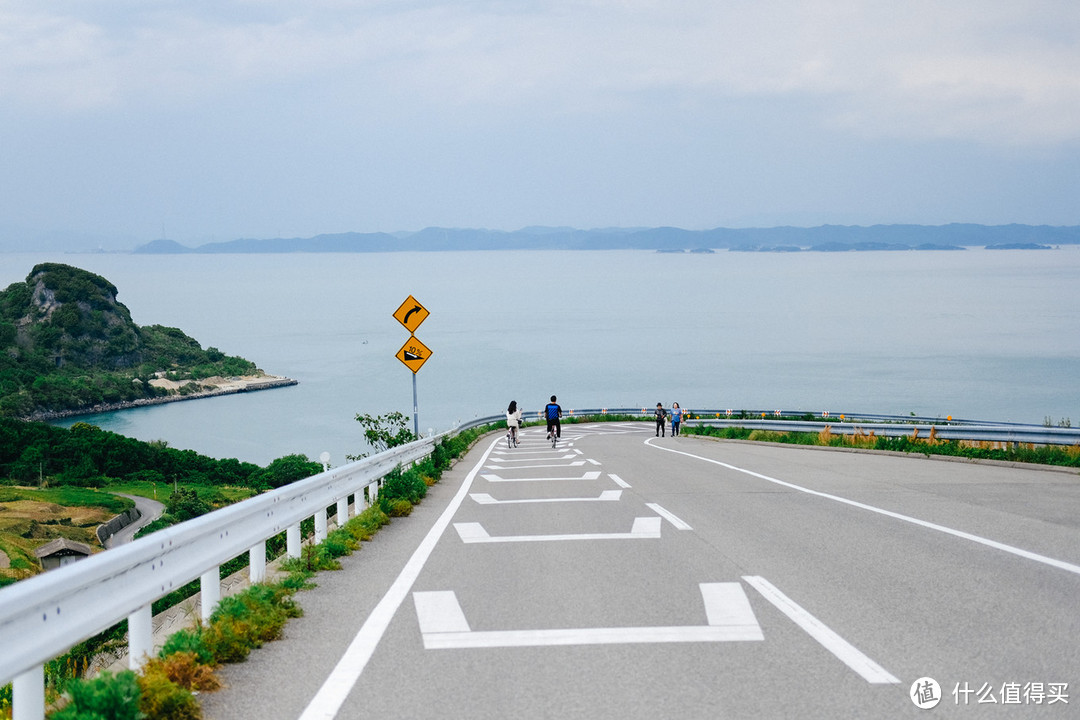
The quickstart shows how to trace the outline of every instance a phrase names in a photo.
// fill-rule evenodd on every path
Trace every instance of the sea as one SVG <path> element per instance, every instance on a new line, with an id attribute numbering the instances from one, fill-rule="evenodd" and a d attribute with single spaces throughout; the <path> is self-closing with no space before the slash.
<path id="1" fill-rule="evenodd" d="M 286 454 L 328 455 L 332 467 L 346 463 L 346 456 L 369 452 L 356 416 L 401 412 L 412 428 L 414 379 L 417 426 L 422 434 L 443 431 L 475 418 L 502 413 L 513 399 L 528 411 L 538 411 L 554 393 L 564 409 L 668 406 L 677 400 L 684 409 L 787 410 L 856 414 L 869 413 L 1045 424 L 1080 422 L 1080 248 L 940 251 L 659 253 L 644 251 L 500 251 L 328 254 L 0 254 L 0 288 L 25 279 L 38 262 L 62 262 L 96 273 L 113 282 L 136 324 L 178 327 L 205 346 L 250 359 L 266 372 L 299 381 L 290 387 L 73 418 L 125 435 L 263 465 Z M 431 354 L 415 373 L 397 357 L 411 335 L 392 315 L 411 296 L 431 313 L 414 332 Z"/>

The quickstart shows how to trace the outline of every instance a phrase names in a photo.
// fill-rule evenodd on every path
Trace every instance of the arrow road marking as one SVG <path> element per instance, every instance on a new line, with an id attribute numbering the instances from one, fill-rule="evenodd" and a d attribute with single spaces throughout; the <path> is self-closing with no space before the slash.
<path id="1" fill-rule="evenodd" d="M 497 631 L 472 631 L 453 591 L 414 592 L 413 597 L 425 649 L 524 647 L 611 644 L 763 641 L 763 634 L 741 585 L 737 583 L 701 583 L 699 587 L 703 597 L 708 625 L 701 626 L 582 628 Z"/>
<path id="2" fill-rule="evenodd" d="M 467 544 L 484 543 L 533 542 L 599 540 L 652 539 L 661 539 L 661 517 L 639 517 L 634 520 L 631 531 L 627 533 L 601 533 L 504 536 L 491 537 L 480 523 L 455 523 L 454 526 L 463 542 Z"/>

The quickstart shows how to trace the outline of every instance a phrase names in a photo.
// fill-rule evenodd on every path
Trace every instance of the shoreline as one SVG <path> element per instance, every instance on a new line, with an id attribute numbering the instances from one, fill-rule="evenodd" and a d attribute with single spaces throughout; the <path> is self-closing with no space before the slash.
<path id="1" fill-rule="evenodd" d="M 183 401 L 265 390 L 298 385 L 297 380 L 281 376 L 266 375 L 253 379 L 237 379 L 207 390 L 202 390 L 185 395 L 175 394 L 165 396 L 112 403 L 103 403 L 84 408 L 56 411 L 36 412 L 19 419 L 36 422 L 46 422 L 74 417 L 104 413 Z"/>

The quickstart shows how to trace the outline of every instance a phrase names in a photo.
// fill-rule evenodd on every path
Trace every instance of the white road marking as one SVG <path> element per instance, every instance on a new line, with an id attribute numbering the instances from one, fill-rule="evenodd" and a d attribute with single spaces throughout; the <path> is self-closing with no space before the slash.
<path id="1" fill-rule="evenodd" d="M 599 497 L 574 497 L 552 498 L 540 498 L 509 500 L 498 500 L 485 493 L 473 493 L 469 496 L 476 502 L 483 505 L 498 504 L 556 503 L 564 502 L 620 501 L 622 490 L 607 490 L 601 492 Z"/>
<path id="2" fill-rule="evenodd" d="M 630 484 L 623 480 L 617 475 L 609 473 L 609 477 L 618 485 L 623 488 L 627 489 L 632 488 Z"/>
<path id="3" fill-rule="evenodd" d="M 515 457 L 511 459 L 508 455 L 515 455 L 512 453 L 504 453 L 503 456 L 496 458 L 493 457 L 489 462 L 502 464 L 509 463 L 518 463 L 544 461 L 569 460 L 573 460 L 577 457 L 575 453 L 569 453 L 564 455 L 534 458 L 521 458 Z M 533 455 L 538 453 L 529 453 Z"/>
<path id="4" fill-rule="evenodd" d="M 660 450 L 671 452 L 713 464 L 801 492 L 845 504 L 967 540 L 1030 560 L 1080 575 L 1080 566 L 972 534 L 838 496 L 810 489 L 719 461 L 666 447 L 653 444 L 649 438 L 645 444 Z"/>
<path id="5" fill-rule="evenodd" d="M 454 526 L 463 542 L 467 544 L 480 543 L 539 542 L 562 541 L 622 540 L 629 539 L 659 539 L 661 535 L 661 517 L 640 517 L 635 519 L 631 531 L 627 533 L 604 533 L 498 536 L 490 536 L 480 523 L 455 523 Z"/>
<path id="6" fill-rule="evenodd" d="M 424 538 L 390 588 L 368 617 L 326 680 L 300 716 L 300 720 L 333 720 L 365 668 L 395 614 L 407 596 L 438 541 L 466 496 L 476 475 L 492 450 L 503 438 L 497 438 L 491 445 L 464 480 L 457 493 Z"/>
<path id="7" fill-rule="evenodd" d="M 548 629 L 499 631 L 471 631 L 453 591 L 413 592 L 420 629 L 425 649 L 445 649 L 655 643 L 762 641 L 764 637 L 741 585 L 737 583 L 702 583 L 699 587 L 703 597 L 708 625 L 702 626 L 682 626 Z"/>
<path id="8" fill-rule="evenodd" d="M 646 503 L 646 506 L 670 522 L 679 530 L 692 530 L 691 526 L 658 504 L 654 503 Z"/>
<path id="9" fill-rule="evenodd" d="M 580 477 L 547 477 L 525 478 L 504 478 L 495 474 L 482 474 L 481 478 L 489 482 L 525 482 L 548 481 L 565 481 L 594 480 L 600 477 L 600 471 L 587 471 Z"/>
<path id="10" fill-rule="evenodd" d="M 580 467 L 585 465 L 585 460 L 576 460 L 569 462 L 565 462 L 553 464 L 543 464 L 523 465 L 515 467 L 510 467 L 500 464 L 505 461 L 501 460 L 486 464 L 486 468 L 500 470 L 515 470 L 538 469 L 551 468 L 574 467 Z M 536 462 L 535 460 L 530 462 Z"/>
<path id="11" fill-rule="evenodd" d="M 765 579 L 758 576 L 744 576 L 742 579 L 759 591 L 764 597 L 836 657 L 871 684 L 891 684 L 900 683 L 899 679 L 889 673 L 785 595 Z"/>

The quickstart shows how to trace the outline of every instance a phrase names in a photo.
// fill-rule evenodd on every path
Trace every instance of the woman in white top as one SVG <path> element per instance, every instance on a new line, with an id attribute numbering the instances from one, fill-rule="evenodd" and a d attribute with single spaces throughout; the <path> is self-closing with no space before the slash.
<path id="1" fill-rule="evenodd" d="M 518 439 L 518 429 L 520 428 L 522 419 L 522 412 L 518 407 L 516 401 L 511 401 L 506 411 L 507 425 L 513 442 L 516 446 Z"/>

